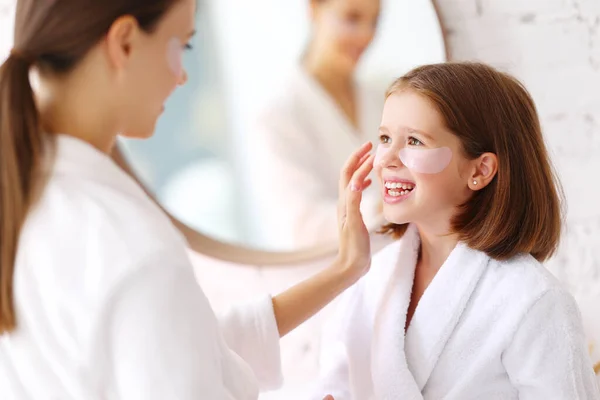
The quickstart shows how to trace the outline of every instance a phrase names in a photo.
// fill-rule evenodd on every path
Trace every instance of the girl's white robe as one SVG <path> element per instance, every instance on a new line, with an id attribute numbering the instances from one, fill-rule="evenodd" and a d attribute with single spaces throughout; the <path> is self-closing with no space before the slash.
<path id="1" fill-rule="evenodd" d="M 460 243 L 453 250 L 421 298 L 406 333 L 405 326 L 419 245 L 419 234 L 412 224 L 403 239 L 393 243 L 374 256 L 370 272 L 340 299 L 340 309 L 326 331 L 322 349 L 322 378 L 315 390 L 314 399 L 321 399 L 327 394 L 332 394 L 336 400 L 396 399 L 400 400 L 425 399 L 537 399 L 599 399 L 600 395 L 587 350 L 579 309 L 573 298 L 545 268 L 529 255 L 522 255 L 504 262 L 497 261 Z"/>

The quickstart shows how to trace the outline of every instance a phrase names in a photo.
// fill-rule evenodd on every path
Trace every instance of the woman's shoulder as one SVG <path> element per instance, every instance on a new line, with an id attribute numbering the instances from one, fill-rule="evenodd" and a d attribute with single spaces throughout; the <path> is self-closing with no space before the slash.
<path id="1" fill-rule="evenodd" d="M 186 257 L 184 241 L 170 222 L 149 199 L 106 184 L 100 181 L 88 180 L 83 181 L 77 177 L 63 176 L 49 180 L 42 195 L 31 210 L 22 233 L 20 250 L 37 250 L 28 252 L 26 259 L 37 258 L 38 263 L 34 262 L 29 264 L 57 263 L 62 259 L 66 264 L 83 265 L 82 272 L 107 277 L 113 272 L 118 275 L 129 268 L 135 269 L 156 258 L 159 254 L 167 252 L 174 261 L 179 253 L 182 259 Z"/>

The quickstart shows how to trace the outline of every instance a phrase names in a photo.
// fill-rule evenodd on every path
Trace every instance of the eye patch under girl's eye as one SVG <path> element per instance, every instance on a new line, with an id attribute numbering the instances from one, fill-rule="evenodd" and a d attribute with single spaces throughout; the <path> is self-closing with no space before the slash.
<path id="1" fill-rule="evenodd" d="M 436 174 L 441 172 L 450 164 L 452 157 L 452 152 L 450 148 L 446 147 L 430 149 L 424 148 L 418 149 L 414 147 L 405 147 L 399 150 L 399 157 L 405 167 L 413 172 L 427 174 Z"/>

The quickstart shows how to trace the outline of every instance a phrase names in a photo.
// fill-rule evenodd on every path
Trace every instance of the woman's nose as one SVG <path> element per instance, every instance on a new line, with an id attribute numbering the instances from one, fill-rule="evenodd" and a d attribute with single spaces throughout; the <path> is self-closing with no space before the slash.
<path id="1" fill-rule="evenodd" d="M 182 86 L 183 85 L 187 82 L 188 78 L 187 71 L 184 69 L 183 69 L 180 77 L 178 83 L 178 85 Z"/>

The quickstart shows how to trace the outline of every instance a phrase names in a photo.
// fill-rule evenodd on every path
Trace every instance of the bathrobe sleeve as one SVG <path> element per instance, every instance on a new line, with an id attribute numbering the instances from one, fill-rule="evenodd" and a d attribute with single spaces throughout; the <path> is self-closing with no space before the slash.
<path id="1" fill-rule="evenodd" d="M 532 306 L 524 317 L 503 357 L 503 362 L 513 385 L 518 389 L 520 400 L 546 399 L 600 399 L 600 393 L 585 341 L 585 336 L 578 307 L 572 296 L 561 289 L 553 289 L 544 293 Z"/>
<path id="2" fill-rule="evenodd" d="M 220 326 L 228 347 L 239 355 L 252 369 L 258 380 L 261 390 L 272 390 L 280 387 L 283 381 L 279 343 L 280 338 L 274 313 L 272 300 L 271 296 L 264 296 L 251 302 L 232 308 L 220 316 Z"/>

